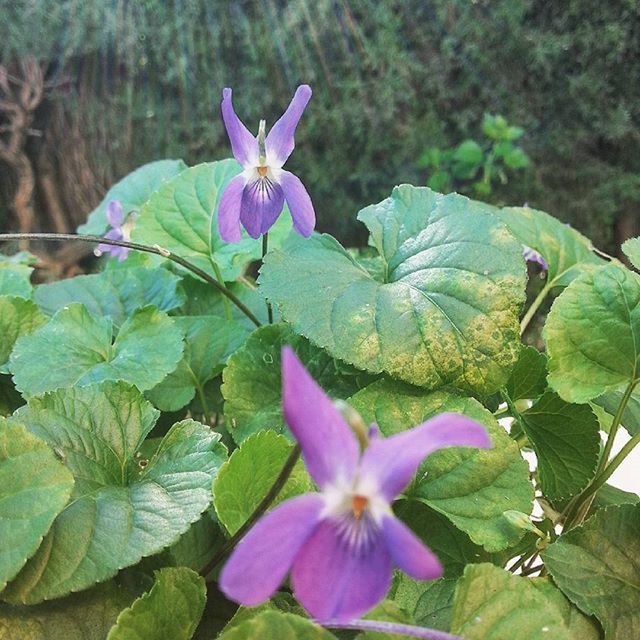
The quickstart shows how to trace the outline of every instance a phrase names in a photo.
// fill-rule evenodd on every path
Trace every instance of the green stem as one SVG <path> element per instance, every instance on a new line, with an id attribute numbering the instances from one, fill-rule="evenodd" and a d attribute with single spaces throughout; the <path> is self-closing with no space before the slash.
<path id="1" fill-rule="evenodd" d="M 531 321 L 552 287 L 549 280 L 540 291 L 523 317 L 520 326 L 520 334 L 523 335 Z"/>
<path id="2" fill-rule="evenodd" d="M 151 246 L 132 242 L 108 239 L 100 236 L 89 235 L 48 233 L 9 233 L 0 235 L 0 241 L 21 240 L 27 239 L 57 242 L 66 241 L 76 241 L 105 244 L 124 247 L 143 252 L 154 254 L 166 258 L 190 271 L 211 285 L 232 302 L 257 326 L 261 326 L 260 322 L 247 306 L 225 286 L 203 270 L 185 259 L 157 245 Z"/>
<path id="3" fill-rule="evenodd" d="M 268 231 L 262 235 L 262 264 L 264 264 L 264 260 L 266 255 L 268 251 Z M 269 324 L 273 324 L 273 310 L 270 301 L 266 300 L 268 319 Z"/>
<path id="4" fill-rule="evenodd" d="M 634 379 L 628 386 L 624 394 L 617 411 L 613 419 L 605 445 L 596 473 L 596 477 L 603 470 L 608 463 L 612 448 L 614 444 L 614 440 L 620 425 L 624 412 L 632 394 L 638 382 Z"/>
<path id="5" fill-rule="evenodd" d="M 195 385 L 202 408 L 204 417 L 206 421 L 207 426 L 212 426 L 211 421 L 211 415 L 209 407 L 206 398 L 203 386 L 198 382 L 196 380 Z"/>
<path id="6" fill-rule="evenodd" d="M 519 423 L 522 433 L 518 438 L 514 438 L 520 449 L 527 445 L 529 441 L 524 427 L 525 421 L 508 394 L 503 388 L 500 393 L 513 419 Z"/>
<path id="7" fill-rule="evenodd" d="M 211 560 L 200 572 L 201 576 L 206 576 L 213 571 L 216 567 L 235 546 L 269 508 L 286 483 L 300 456 L 301 450 L 299 445 L 295 445 L 274 483 L 265 496 L 242 526 L 236 532 L 217 552 Z"/>
<path id="8" fill-rule="evenodd" d="M 226 285 L 220 269 L 218 265 L 215 261 L 212 261 L 212 264 L 216 278 L 219 283 L 226 288 Z M 224 296 L 223 300 L 223 304 L 225 312 L 225 316 L 228 321 L 232 320 L 232 314 L 230 304 L 228 298 Z"/>

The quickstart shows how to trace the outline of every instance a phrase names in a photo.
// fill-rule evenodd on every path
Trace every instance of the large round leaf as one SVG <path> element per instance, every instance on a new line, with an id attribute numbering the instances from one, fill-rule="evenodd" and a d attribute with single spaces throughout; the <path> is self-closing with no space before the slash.
<path id="1" fill-rule="evenodd" d="M 183 354 L 183 334 L 171 318 L 154 307 L 146 307 L 135 312 L 125 321 L 112 344 L 112 322 L 110 318 L 92 316 L 82 304 L 72 304 L 62 309 L 45 325 L 30 335 L 21 337 L 16 344 L 11 357 L 10 364 L 16 386 L 23 393 L 36 394 L 62 387 L 74 385 L 82 386 L 105 380 L 121 380 L 134 384 L 141 390 L 149 389 L 157 384 L 176 367 Z"/>
<path id="2" fill-rule="evenodd" d="M 158 189 L 142 208 L 132 233 L 132 239 L 148 244 L 156 244 L 188 260 L 215 277 L 214 264 L 218 266 L 225 279 L 232 280 L 239 274 L 242 266 L 253 260 L 259 259 L 261 252 L 261 243 L 244 234 L 241 243 L 226 243 L 220 238 L 217 228 L 217 209 L 224 189 L 230 180 L 242 170 L 235 160 L 223 160 L 199 165 L 188 169 Z M 291 226 L 290 216 L 281 216 L 270 234 L 271 247 L 277 239 L 289 233 Z"/>
<path id="3" fill-rule="evenodd" d="M 562 398 L 570 402 L 586 402 L 608 391 L 621 388 L 640 378 L 639 362 L 640 358 L 640 276 L 621 266 L 610 264 L 578 278 L 557 298 L 553 305 L 544 329 L 544 335 L 549 357 L 549 383 Z"/>
<path id="4" fill-rule="evenodd" d="M 483 393 L 491 393 L 504 384 L 519 352 L 518 315 L 524 298 L 525 272 L 520 245 L 491 213 L 492 208 L 455 194 L 444 196 L 425 188 L 404 186 L 395 188 L 390 198 L 361 212 L 358 217 L 365 222 L 384 263 L 384 281 L 378 281 L 333 238 L 327 235 L 293 242 L 285 250 L 269 254 L 261 271 L 260 282 L 263 294 L 280 308 L 284 318 L 301 334 L 339 358 L 374 373 L 383 372 L 430 389 L 449 384 Z"/>
<path id="5" fill-rule="evenodd" d="M 8 360 L 18 338 L 32 333 L 46 322 L 46 318 L 34 303 L 21 297 L 9 296 L 0 296 L 0 373 L 8 373 Z"/>
<path id="6" fill-rule="evenodd" d="M 33 268 L 36 258 L 27 252 L 21 252 L 12 256 L 7 256 L 0 254 L 0 295 L 5 295 L 18 296 L 27 299 L 31 296 L 32 286 L 30 281 Z"/>
<path id="7" fill-rule="evenodd" d="M 34 554 L 58 513 L 62 510 L 70 497 L 73 484 L 73 477 L 46 443 L 31 434 L 21 424 L 9 423 L 0 416 L 0 590 L 16 575 L 30 556 Z"/>
<path id="8" fill-rule="evenodd" d="M 105 232 L 108 226 L 106 211 L 108 203 L 112 200 L 118 200 L 121 204 L 125 213 L 139 210 L 153 192 L 157 189 L 166 181 L 174 177 L 188 167 L 182 160 L 159 160 L 141 166 L 123 178 L 109 190 L 102 201 L 90 214 L 86 223 L 78 227 L 78 233 L 99 235 Z"/>
<path id="9" fill-rule="evenodd" d="M 291 438 L 282 414 L 281 371 L 281 350 L 284 345 L 290 345 L 318 383 L 329 395 L 338 399 L 345 399 L 372 381 L 371 376 L 333 358 L 323 350 L 310 343 L 304 338 L 293 333 L 289 326 L 282 324 L 260 327 L 251 335 L 243 346 L 231 356 L 223 373 L 222 393 L 225 399 L 225 414 L 230 432 L 236 443 L 241 443 L 250 435 L 264 429 L 270 429 Z"/>
<path id="10" fill-rule="evenodd" d="M 387 436 L 413 427 L 438 414 L 449 411 L 463 414 L 481 423 L 487 428 L 493 445 L 491 449 L 453 448 L 435 452 L 424 463 L 414 482 L 405 492 L 408 497 L 419 500 L 443 514 L 457 527 L 468 534 L 472 541 L 491 552 L 502 550 L 517 542 L 522 535 L 507 523 L 503 511 L 514 510 L 530 513 L 533 496 L 533 488 L 529 480 L 528 466 L 522 458 L 515 443 L 487 410 L 475 400 L 443 392 L 425 393 L 421 390 L 398 383 L 382 380 L 357 393 L 350 401 L 368 423 L 377 423 L 383 433 Z"/>
<path id="11" fill-rule="evenodd" d="M 211 503 L 211 483 L 226 456 L 218 436 L 204 425 L 188 420 L 173 425 L 148 461 L 139 452 L 144 439 L 154 425 L 159 413 L 134 388 L 118 383 L 104 383 L 90 387 L 61 390 L 32 400 L 15 415 L 35 435 L 48 442 L 66 462 L 75 479 L 72 500 L 58 516 L 37 552 L 5 591 L 2 597 L 11 602 L 35 603 L 81 590 L 115 575 L 121 568 L 135 564 L 142 558 L 156 553 L 177 540 Z"/>

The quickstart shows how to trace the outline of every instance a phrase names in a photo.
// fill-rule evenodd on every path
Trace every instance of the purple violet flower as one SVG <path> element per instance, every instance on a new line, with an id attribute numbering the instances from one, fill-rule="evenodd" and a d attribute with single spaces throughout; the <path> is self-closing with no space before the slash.
<path id="1" fill-rule="evenodd" d="M 105 233 L 103 237 L 107 239 L 129 241 L 132 224 L 132 216 L 125 216 L 121 203 L 116 199 L 109 201 L 107 206 L 106 213 L 107 220 L 111 229 Z M 93 253 L 98 257 L 106 253 L 122 262 L 129 256 L 130 248 L 100 243 Z"/>
<path id="2" fill-rule="evenodd" d="M 288 500 L 263 517 L 240 542 L 221 572 L 220 587 L 230 599 L 248 606 L 258 605 L 272 595 L 290 571 L 293 591 L 298 601 L 319 621 L 344 621 L 358 617 L 376 605 L 388 592 L 393 566 L 397 567 L 416 579 L 431 580 L 442 576 L 443 569 L 436 555 L 426 547 L 410 529 L 394 516 L 390 505 L 411 480 L 422 460 L 431 453 L 444 447 L 461 446 L 488 448 L 491 444 L 484 427 L 469 418 L 451 413 L 442 414 L 410 430 L 385 438 L 380 437 L 375 426 L 371 426 L 369 446 L 362 452 L 352 430 L 330 399 L 310 376 L 291 348 L 285 347 L 282 354 L 283 406 L 286 421 L 301 447 L 305 465 L 321 492 L 305 494 Z"/>
<path id="3" fill-rule="evenodd" d="M 541 266 L 542 271 L 548 271 L 548 266 L 546 261 L 539 252 L 532 248 L 526 245 L 523 245 L 523 256 L 526 261 L 535 262 Z"/>
<path id="4" fill-rule="evenodd" d="M 267 232 L 275 222 L 282 211 L 286 199 L 293 221 L 294 229 L 304 237 L 309 237 L 315 227 L 315 213 L 309 194 L 298 177 L 282 168 L 295 146 L 294 135 L 299 120 L 312 94 L 311 88 L 307 85 L 300 85 L 287 109 L 265 137 L 265 121 L 261 119 L 258 135 L 254 137 L 240 120 L 233 109 L 231 88 L 224 88 L 221 106 L 223 119 L 231 144 L 234 157 L 243 167 L 243 172 L 230 181 L 221 197 L 218 215 L 218 228 L 220 236 L 225 242 L 239 242 L 241 238 L 240 222 L 252 238 L 256 239 Z"/>

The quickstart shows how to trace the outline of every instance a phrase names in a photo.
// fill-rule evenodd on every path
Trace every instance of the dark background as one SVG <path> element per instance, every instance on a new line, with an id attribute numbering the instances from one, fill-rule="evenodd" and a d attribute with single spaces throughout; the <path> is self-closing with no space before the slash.
<path id="1" fill-rule="evenodd" d="M 414 0 L 375 2 L 371 0 L 265 0 L 260 2 L 211 0 L 0 0 L 0 230 L 74 230 L 113 182 L 144 162 L 167 157 L 184 159 L 189 165 L 231 155 L 219 114 L 221 89 L 232 86 L 237 112 L 252 130 L 263 116 L 270 125 L 280 115 L 300 82 L 310 83 L 315 93 L 298 130 L 297 148 L 286 167 L 302 176 L 316 204 L 320 227 L 350 245 L 365 239 L 355 215 L 361 207 L 386 197 L 397 183 L 425 184 L 428 175 L 416 162 L 427 146 L 450 147 L 469 137 L 480 138 L 483 113 L 500 114 L 526 130 L 521 143 L 533 162 L 487 198 L 497 204 L 528 204 L 549 212 L 588 234 L 602 248 L 614 254 L 623 238 L 640 234 L 640 3 L 634 0 Z"/>

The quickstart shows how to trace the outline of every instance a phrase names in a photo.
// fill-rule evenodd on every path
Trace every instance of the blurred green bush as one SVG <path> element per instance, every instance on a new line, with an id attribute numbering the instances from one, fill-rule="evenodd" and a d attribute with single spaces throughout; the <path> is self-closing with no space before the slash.
<path id="1" fill-rule="evenodd" d="M 427 147 L 451 148 L 482 135 L 483 113 L 499 113 L 526 131 L 518 143 L 531 159 L 531 166 L 485 196 L 494 202 L 529 205 L 546 210 L 586 232 L 605 248 L 612 247 L 615 223 L 632 233 L 640 213 L 640 5 L 634 0 L 567 0 L 558 3 L 541 0 L 271 0 L 258 1 L 187 0 L 0 0 L 0 62 L 8 63 L 29 53 L 48 63 L 49 98 L 39 113 L 37 127 L 45 134 L 30 141 L 30 154 L 53 156 L 62 204 L 80 221 L 112 181 L 143 162 L 164 157 L 183 157 L 189 164 L 230 155 L 218 109 L 222 86 L 233 86 L 237 112 L 254 129 L 262 116 L 272 122 L 287 104 L 298 82 L 310 82 L 315 95 L 300 128 L 290 169 L 303 177 L 317 205 L 321 227 L 352 243 L 363 240 L 353 214 L 363 205 L 383 199 L 396 183 L 425 184 L 428 172 L 417 162 Z M 5 202 L 10 184 L 0 186 Z M 40 192 L 40 207 L 48 206 Z"/>

